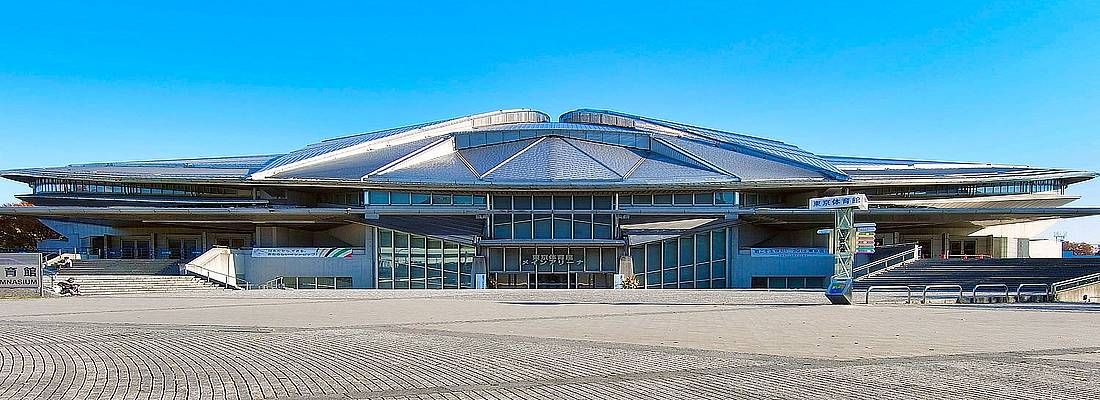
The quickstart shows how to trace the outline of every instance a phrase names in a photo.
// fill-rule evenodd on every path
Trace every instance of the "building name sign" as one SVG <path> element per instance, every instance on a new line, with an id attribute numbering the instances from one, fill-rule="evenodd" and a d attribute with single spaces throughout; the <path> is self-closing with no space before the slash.
<path id="1" fill-rule="evenodd" d="M 256 248 L 252 249 L 252 257 L 259 258 L 353 258 L 353 248 L 298 248 L 286 247 L 284 248 Z"/>
<path id="2" fill-rule="evenodd" d="M 529 259 L 524 259 L 520 262 L 526 266 L 557 265 L 577 265 L 584 266 L 584 259 L 575 259 L 574 255 L 570 254 L 560 255 L 553 255 L 543 254 L 541 255 L 534 255 Z"/>
<path id="3" fill-rule="evenodd" d="M 771 248 L 750 248 L 750 257 L 803 257 L 826 256 L 831 256 L 827 248 L 811 247 L 775 247 Z"/>
<path id="4" fill-rule="evenodd" d="M 844 208 L 858 208 L 862 210 L 867 210 L 869 203 L 866 195 L 861 194 L 825 197 L 813 198 L 809 199 L 809 210 L 839 209 Z"/>
<path id="5" fill-rule="evenodd" d="M 0 288 L 7 289 L 41 289 L 42 259 L 40 254 L 34 253 L 21 253 L 17 254 L 0 254 Z"/>

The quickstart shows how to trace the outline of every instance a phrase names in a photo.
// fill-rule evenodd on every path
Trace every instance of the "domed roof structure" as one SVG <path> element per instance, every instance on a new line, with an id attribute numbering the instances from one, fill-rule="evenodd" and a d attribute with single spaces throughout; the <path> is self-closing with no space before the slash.
<path id="1" fill-rule="evenodd" d="M 547 114 L 527 109 L 499 111 L 351 136 L 320 142 L 277 158 L 250 175 L 253 180 L 292 180 L 373 182 L 391 184 L 438 184 L 450 186 L 476 187 L 488 185 L 515 187 L 695 186 L 747 182 L 846 181 L 849 177 L 823 158 L 786 143 L 705 128 L 608 111 L 582 109 L 565 113 L 554 123 Z"/>

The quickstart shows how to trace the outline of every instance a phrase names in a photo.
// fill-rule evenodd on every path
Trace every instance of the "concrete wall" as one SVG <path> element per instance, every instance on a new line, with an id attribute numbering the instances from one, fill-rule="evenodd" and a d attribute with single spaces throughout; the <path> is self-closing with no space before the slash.
<path id="1" fill-rule="evenodd" d="M 373 286 L 373 266 L 364 250 L 358 248 L 350 259 L 344 258 L 256 258 L 251 256 L 251 252 L 245 250 L 233 252 L 234 261 L 238 274 L 243 275 L 243 279 L 254 284 L 261 284 L 278 277 L 319 276 L 342 277 L 352 277 L 353 288 L 369 288 Z"/>
<path id="2" fill-rule="evenodd" d="M 1056 301 L 1063 302 L 1100 302 L 1100 282 L 1083 286 L 1074 289 L 1056 293 Z"/>
<path id="3" fill-rule="evenodd" d="M 253 258 L 250 251 L 234 251 L 233 255 L 237 271 L 245 280 L 254 284 L 261 284 L 278 277 L 319 276 L 352 277 L 353 288 L 375 288 L 375 228 L 352 224 L 321 232 L 315 235 L 311 232 L 290 230 L 285 228 L 281 231 L 262 232 L 258 227 L 257 234 L 266 233 L 272 234 L 266 240 L 280 242 L 279 235 L 291 238 L 298 236 L 297 240 L 289 243 L 306 243 L 301 233 L 310 234 L 309 241 L 310 245 L 297 244 L 288 246 L 258 246 L 262 247 L 355 247 L 352 258 Z M 346 241 L 358 241 L 350 246 Z M 327 246 L 323 243 L 333 243 Z"/>
<path id="4" fill-rule="evenodd" d="M 1060 241 L 1049 239 L 1041 239 L 1037 240 L 1029 240 L 1029 256 L 1032 258 L 1062 258 L 1062 250 Z"/>

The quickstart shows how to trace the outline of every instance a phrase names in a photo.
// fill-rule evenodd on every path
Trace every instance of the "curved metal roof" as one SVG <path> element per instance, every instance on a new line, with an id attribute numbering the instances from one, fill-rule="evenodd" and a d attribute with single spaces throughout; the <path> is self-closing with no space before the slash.
<path id="1" fill-rule="evenodd" d="M 1002 180 L 1064 179 L 1074 183 L 1096 177 L 1093 172 L 1009 165 L 821 156 L 779 141 L 607 110 L 579 109 L 562 114 L 556 123 L 545 113 L 528 109 L 502 110 L 405 126 L 321 141 L 282 155 L 252 156 L 85 164 L 56 168 L 37 168 L 3 171 L 0 175 L 25 182 L 38 178 L 91 179 L 142 181 L 236 182 L 258 184 L 269 182 L 361 187 L 419 185 L 538 188 L 559 187 L 613 188 L 657 188 L 700 186 L 756 187 L 893 185 L 915 183 L 940 184 Z"/>
<path id="2" fill-rule="evenodd" d="M 728 183 L 751 181 L 844 181 L 847 176 L 815 155 L 781 142 L 605 111 L 580 110 L 563 115 L 560 122 L 550 122 L 544 114 L 529 110 L 511 110 L 416 125 L 353 136 L 314 144 L 275 160 L 253 175 L 250 179 L 334 180 L 414 184 L 425 183 L 467 186 L 497 185 L 522 186 L 571 186 L 632 185 L 647 186 Z M 496 116 L 492 121 L 476 121 L 487 116 Z"/>

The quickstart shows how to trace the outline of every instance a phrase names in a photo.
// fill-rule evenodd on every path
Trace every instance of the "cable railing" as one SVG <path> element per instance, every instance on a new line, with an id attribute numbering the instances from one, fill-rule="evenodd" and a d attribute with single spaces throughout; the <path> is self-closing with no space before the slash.
<path id="1" fill-rule="evenodd" d="M 909 249 L 893 255 L 853 268 L 852 276 L 856 278 L 860 278 L 883 270 L 901 265 L 919 259 L 920 255 L 920 245 L 914 245 Z"/>

